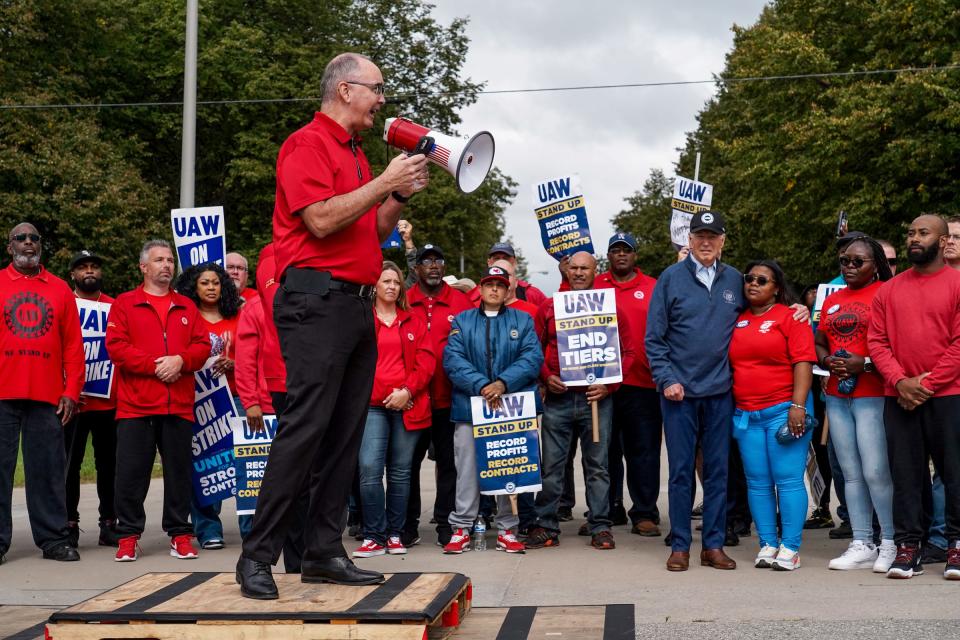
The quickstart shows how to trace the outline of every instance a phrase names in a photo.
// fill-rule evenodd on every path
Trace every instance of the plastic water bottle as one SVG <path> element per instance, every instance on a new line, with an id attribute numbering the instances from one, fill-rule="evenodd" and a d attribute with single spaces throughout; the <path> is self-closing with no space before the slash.
<path id="1" fill-rule="evenodd" d="M 474 527 L 473 549 L 476 551 L 482 551 L 486 550 L 486 527 L 484 519 L 481 515 L 477 520 Z"/>

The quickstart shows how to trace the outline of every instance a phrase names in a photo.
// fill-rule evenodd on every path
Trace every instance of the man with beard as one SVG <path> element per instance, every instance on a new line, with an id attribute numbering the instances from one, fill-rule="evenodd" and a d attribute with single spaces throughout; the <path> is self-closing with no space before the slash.
<path id="1" fill-rule="evenodd" d="M 201 368 L 211 353 L 209 333 L 194 302 L 171 288 L 175 267 L 174 256 L 169 244 L 163 240 L 150 240 L 143 245 L 138 262 L 144 282 L 135 289 L 119 295 L 112 306 L 107 325 L 106 346 L 115 366 L 118 429 L 117 434 L 116 500 L 118 549 L 114 561 L 129 562 L 138 560 L 138 541 L 147 523 L 144 504 L 157 451 L 163 462 L 164 488 L 162 526 L 171 539 L 169 555 L 181 559 L 197 558 L 197 553 L 191 542 L 193 528 L 189 520 L 192 485 L 191 475 L 195 388 L 193 373 Z"/>
<path id="2" fill-rule="evenodd" d="M 34 542 L 43 552 L 43 558 L 61 561 L 79 561 L 79 554 L 68 542 L 64 471 L 65 465 L 63 426 L 73 417 L 84 380 L 84 355 L 78 314 L 73 295 L 65 282 L 49 273 L 40 264 L 42 250 L 40 234 L 32 224 L 20 223 L 9 232 L 7 250 L 13 261 L 0 274 L 0 304 L 3 310 L 3 322 L 0 326 L 0 351 L 4 360 L 0 373 L 0 565 L 11 543 L 12 531 L 12 483 L 22 437 L 27 507 Z"/>
<path id="3" fill-rule="evenodd" d="M 909 578 L 923 573 L 920 545 L 925 533 L 922 500 L 923 487 L 928 476 L 928 459 L 932 458 L 936 470 L 944 483 L 947 550 L 944 578 L 960 581 L 960 422 L 956 418 L 960 411 L 960 272 L 946 265 L 943 256 L 948 234 L 948 225 L 940 216 L 927 214 L 914 219 L 907 232 L 907 256 L 913 267 L 883 284 L 874 298 L 868 341 L 870 354 L 885 383 L 884 419 L 891 473 L 894 487 L 893 510 L 897 556 L 886 575 L 891 578 Z"/>
<path id="4" fill-rule="evenodd" d="M 414 453 L 411 475 L 411 484 L 402 543 L 409 547 L 419 542 L 419 520 L 421 512 L 419 473 L 423 459 L 432 441 L 437 467 L 436 492 L 434 510 L 438 540 L 442 546 L 449 542 L 453 531 L 447 519 L 455 506 L 456 488 L 456 471 L 454 455 L 454 424 L 450 420 L 452 386 L 443 368 L 443 357 L 453 320 L 456 315 L 472 307 L 470 300 L 465 294 L 452 288 L 444 281 L 445 263 L 442 250 L 437 245 L 425 244 L 416 255 L 417 284 L 406 293 L 410 312 L 420 318 L 427 328 L 437 360 L 437 364 L 430 386 L 432 413 L 431 428 L 423 431 Z"/>
<path id="5" fill-rule="evenodd" d="M 111 387 L 107 398 L 81 394 L 77 415 L 65 426 L 64 435 L 67 459 L 66 474 L 66 500 L 70 543 L 77 548 L 79 540 L 79 513 L 80 469 L 84 458 L 88 436 L 92 436 L 96 473 L 96 485 L 99 504 L 99 545 L 112 547 L 116 542 L 113 530 L 116 518 L 114 500 L 114 483 L 116 459 L 116 424 L 115 420 L 116 400 L 115 390 Z M 84 249 L 74 256 L 70 264 L 70 273 L 76 299 L 90 302 L 104 314 L 109 314 L 114 299 L 102 292 L 102 257 Z M 106 327 L 97 326 L 98 331 L 103 331 Z M 102 317 L 98 313 L 95 319 Z"/>

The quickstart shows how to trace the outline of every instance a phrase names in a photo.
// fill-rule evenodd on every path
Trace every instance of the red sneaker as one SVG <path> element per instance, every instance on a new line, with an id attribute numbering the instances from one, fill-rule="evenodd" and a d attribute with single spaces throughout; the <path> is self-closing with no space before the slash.
<path id="1" fill-rule="evenodd" d="M 446 544 L 443 548 L 443 553 L 448 554 L 460 554 L 466 551 L 470 551 L 470 536 L 469 531 L 462 528 L 459 528 L 454 530 L 449 543 Z"/>
<path id="2" fill-rule="evenodd" d="M 385 550 L 384 546 L 379 544 L 373 540 L 369 539 L 365 539 L 361 545 L 352 553 L 353 557 L 361 558 L 365 558 L 383 555 L 385 554 Z"/>
<path id="3" fill-rule="evenodd" d="M 115 561 L 120 562 L 130 562 L 138 560 L 138 535 L 124 537 L 119 539 L 117 552 L 115 556 Z"/>
<path id="4" fill-rule="evenodd" d="M 387 553 L 393 555 L 402 555 L 407 553 L 407 549 L 403 544 L 399 536 L 390 536 L 387 541 Z"/>
<path id="5" fill-rule="evenodd" d="M 507 553 L 525 553 L 525 545 L 517 539 L 511 531 L 506 531 L 498 535 L 497 542 L 497 550 L 504 551 Z"/>
<path id="6" fill-rule="evenodd" d="M 198 555 L 196 548 L 191 543 L 192 536 L 187 534 L 175 536 L 171 539 L 170 556 L 181 559 L 196 559 Z"/>

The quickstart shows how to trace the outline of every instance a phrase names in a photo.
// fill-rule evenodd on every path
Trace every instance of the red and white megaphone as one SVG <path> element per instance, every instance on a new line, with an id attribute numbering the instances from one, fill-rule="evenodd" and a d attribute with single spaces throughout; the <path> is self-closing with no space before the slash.
<path id="1" fill-rule="evenodd" d="M 459 190 L 464 193 L 471 193 L 481 185 L 488 174 L 494 158 L 495 144 L 493 136 L 488 131 L 482 131 L 470 137 L 457 138 L 429 129 L 404 118 L 390 118 L 385 121 L 384 139 L 388 144 L 409 153 L 425 153 L 430 161 L 437 165 L 454 177 Z"/>

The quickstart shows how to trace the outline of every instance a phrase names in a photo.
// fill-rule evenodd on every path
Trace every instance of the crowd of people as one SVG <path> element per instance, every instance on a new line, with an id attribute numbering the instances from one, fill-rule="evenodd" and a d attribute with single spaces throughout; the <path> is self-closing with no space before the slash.
<path id="1" fill-rule="evenodd" d="M 865 233 L 848 232 L 836 244 L 842 288 L 825 299 L 818 326 L 810 327 L 811 305 L 796 301 L 783 271 L 775 260 L 754 260 L 741 272 L 721 260 L 727 229 L 720 212 L 700 211 L 691 220 L 688 248 L 656 279 L 637 268 L 637 241 L 630 233 L 616 233 L 607 244 L 608 272 L 598 273 L 597 258 L 582 251 L 560 261 L 561 290 L 613 289 L 616 301 L 623 382 L 571 387 L 561 377 L 553 299 L 517 276 L 517 255 L 510 243 L 493 244 L 478 283 L 446 275 L 444 251 L 436 244 L 415 245 L 411 224 L 399 219 L 404 203 L 429 183 L 424 156 L 399 156 L 376 178 L 354 140 L 383 102 L 383 79 L 374 63 L 359 55 L 336 57 L 323 75 L 324 107 L 311 124 L 292 135 L 280 150 L 274 241 L 258 257 L 255 287 L 249 287 L 246 258 L 231 252 L 224 264 L 195 264 L 176 278 L 175 255 L 165 240 L 148 240 L 138 256 L 143 284 L 112 299 L 102 292 L 103 258 L 81 250 L 70 263 L 69 285 L 41 266 L 41 236 L 33 225 L 21 222 L 7 236 L 11 262 L 0 279 L 2 371 L 0 389 L 0 560 L 10 546 L 12 478 L 21 433 L 30 528 L 46 559 L 78 560 L 80 462 L 90 433 L 96 458 L 100 544 L 116 546 L 116 561 L 136 561 L 146 521 L 144 505 L 157 452 L 163 461 L 163 529 L 170 537 L 170 555 L 185 560 L 225 545 L 219 504 L 200 506 L 191 489 L 194 376 L 212 356 L 252 429 L 263 429 L 265 414 L 280 419 L 254 516 L 239 516 L 243 547 L 236 572 L 243 596 L 277 598 L 271 570 L 283 552 L 286 569 L 310 583 L 377 584 L 383 575 L 353 565 L 341 542 L 349 509 L 358 541 L 353 558 L 405 553 L 422 539 L 420 469 L 428 451 L 437 465 L 432 514 L 441 551 L 454 556 L 470 550 L 489 522 L 496 525 L 496 548 L 510 554 L 560 546 L 562 522 L 572 519 L 575 453 L 579 446 L 587 511 L 579 531 L 597 551 L 617 548 L 612 527 L 629 524 L 631 534 L 660 538 L 660 450 L 665 441 L 669 467 L 668 571 L 689 569 L 693 516 L 702 518 L 700 565 L 726 570 L 737 568 L 724 549 L 757 530 L 756 568 L 799 569 L 803 531 L 831 518 L 823 499 L 808 520 L 807 451 L 819 430 L 829 431 L 829 474 L 849 518 L 850 544 L 828 567 L 836 570 L 867 568 L 895 579 L 918 575 L 940 550 L 946 579 L 960 579 L 960 275 L 960 220 L 924 214 L 910 224 L 905 244 L 911 268 L 893 277 L 897 256 Z M 504 394 L 535 391 L 542 447 L 540 493 L 493 499 L 479 492 L 469 399 L 480 396 L 495 407 Z M 85 355 L 76 300 L 110 303 L 104 341 L 116 374 L 109 399 L 83 396 Z M 409 271 L 364 248 L 379 241 L 396 226 L 403 236 Z M 330 162 L 350 169 L 326 177 Z M 597 409 L 599 439 L 593 437 L 592 409 Z M 699 476 L 704 501 L 693 508 Z"/>

